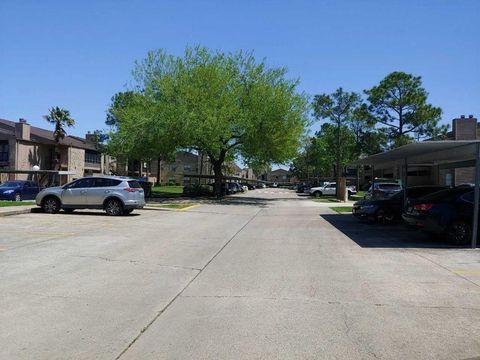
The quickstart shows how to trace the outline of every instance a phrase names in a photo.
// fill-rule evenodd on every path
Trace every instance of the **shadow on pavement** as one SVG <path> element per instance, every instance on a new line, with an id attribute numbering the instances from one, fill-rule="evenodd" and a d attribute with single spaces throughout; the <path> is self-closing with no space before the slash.
<path id="1" fill-rule="evenodd" d="M 102 211 L 95 212 L 93 211 L 86 211 L 76 210 L 75 212 L 69 213 L 62 211 L 54 215 L 73 216 L 95 216 L 116 217 L 129 217 L 140 216 L 140 214 L 134 212 L 126 215 L 112 216 L 111 216 L 106 213 Z"/>
<path id="2" fill-rule="evenodd" d="M 367 248 L 454 248 L 458 246 L 453 246 L 437 236 L 423 233 L 400 224 L 394 225 L 389 225 L 373 224 L 361 221 L 352 215 L 346 214 L 322 214 L 320 216 L 360 246 Z"/>

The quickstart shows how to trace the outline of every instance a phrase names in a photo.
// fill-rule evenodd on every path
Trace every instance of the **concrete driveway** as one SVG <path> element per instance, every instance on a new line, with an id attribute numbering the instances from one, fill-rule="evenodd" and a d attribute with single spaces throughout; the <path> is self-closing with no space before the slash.
<path id="1" fill-rule="evenodd" d="M 209 203 L 184 212 L 145 210 L 128 217 L 108 217 L 99 212 L 80 212 L 70 215 L 29 214 L 0 218 L 0 359 L 347 359 L 465 359 L 480 356 L 480 252 L 464 249 L 454 249 L 399 228 L 374 227 L 359 223 L 349 215 L 338 215 L 326 206 L 284 189 L 266 189 L 252 191 L 215 204 Z"/>

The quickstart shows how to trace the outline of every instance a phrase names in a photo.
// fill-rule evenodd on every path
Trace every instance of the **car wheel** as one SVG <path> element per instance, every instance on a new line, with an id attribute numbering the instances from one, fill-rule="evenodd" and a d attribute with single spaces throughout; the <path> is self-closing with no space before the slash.
<path id="1" fill-rule="evenodd" d="M 315 197 L 319 197 L 323 195 L 322 192 L 318 191 L 315 191 L 314 194 Z"/>
<path id="2" fill-rule="evenodd" d="M 123 206 L 120 200 L 116 199 L 108 199 L 105 205 L 105 210 L 108 215 L 114 216 L 118 216 L 123 214 Z"/>
<path id="3" fill-rule="evenodd" d="M 61 207 L 60 201 L 57 198 L 53 197 L 48 197 L 42 201 L 42 209 L 45 213 L 49 213 L 54 214 L 59 212 Z"/>
<path id="4" fill-rule="evenodd" d="M 389 210 L 380 209 L 377 213 L 377 222 L 386 225 L 392 224 L 394 222 L 395 218 L 394 214 Z"/>
<path id="5" fill-rule="evenodd" d="M 18 193 L 14 195 L 14 201 L 19 202 L 22 200 L 21 194 L 19 193 Z"/>
<path id="6" fill-rule="evenodd" d="M 460 221 L 456 221 L 451 224 L 448 229 L 448 240 L 453 243 L 457 245 L 464 245 L 468 244 L 471 240 L 472 236 L 472 231 L 469 223 L 465 221 L 461 220 Z"/>
<path id="7" fill-rule="evenodd" d="M 73 213 L 75 209 L 70 208 L 67 208 L 63 209 L 64 212 L 68 214 L 69 214 Z"/>
<path id="8" fill-rule="evenodd" d="M 132 213 L 134 209 L 127 209 L 129 210 L 124 210 L 123 213 L 123 215 L 128 215 Z"/>

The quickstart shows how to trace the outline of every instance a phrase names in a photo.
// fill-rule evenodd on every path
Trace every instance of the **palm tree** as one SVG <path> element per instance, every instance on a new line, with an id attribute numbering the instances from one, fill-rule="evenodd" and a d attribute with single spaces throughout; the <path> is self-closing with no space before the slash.
<path id="1" fill-rule="evenodd" d="M 73 127 L 75 124 L 75 120 L 70 116 L 70 112 L 67 110 L 57 106 L 49 109 L 49 114 L 43 116 L 45 120 L 55 125 L 55 129 L 53 133 L 54 137 L 55 145 L 55 159 L 54 157 L 55 165 L 55 169 L 60 170 L 60 156 L 59 145 L 60 141 L 65 137 L 66 133 L 65 127 Z"/>

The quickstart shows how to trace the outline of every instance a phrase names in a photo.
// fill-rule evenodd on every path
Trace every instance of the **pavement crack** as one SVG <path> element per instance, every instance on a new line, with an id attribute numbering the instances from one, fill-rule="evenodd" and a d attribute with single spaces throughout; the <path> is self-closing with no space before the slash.
<path id="1" fill-rule="evenodd" d="M 108 262 L 123 262 L 136 263 L 139 261 L 133 260 L 124 260 L 112 259 L 107 257 L 88 255 L 70 255 L 73 257 L 85 258 L 89 258 L 101 260 Z"/>
<path id="2" fill-rule="evenodd" d="M 73 257 L 85 258 L 89 258 L 96 259 L 108 262 L 119 262 L 137 264 L 146 264 L 146 262 L 138 260 L 122 259 L 114 259 L 106 257 L 101 256 L 87 255 L 70 255 Z M 188 270 L 197 271 L 201 271 L 201 269 L 193 267 L 184 266 L 176 265 L 160 264 L 156 263 L 158 264 L 153 264 L 160 267 L 166 267 L 170 268 Z"/>
<path id="3" fill-rule="evenodd" d="M 133 345 L 151 326 L 172 304 L 176 301 L 195 280 L 230 243 L 252 222 L 263 209 L 261 207 L 254 215 L 250 217 L 246 223 L 224 244 L 220 248 L 210 259 L 192 278 L 161 310 L 157 313 L 147 325 L 141 329 L 139 333 L 119 354 L 115 359 L 116 360 L 120 359 Z"/>

